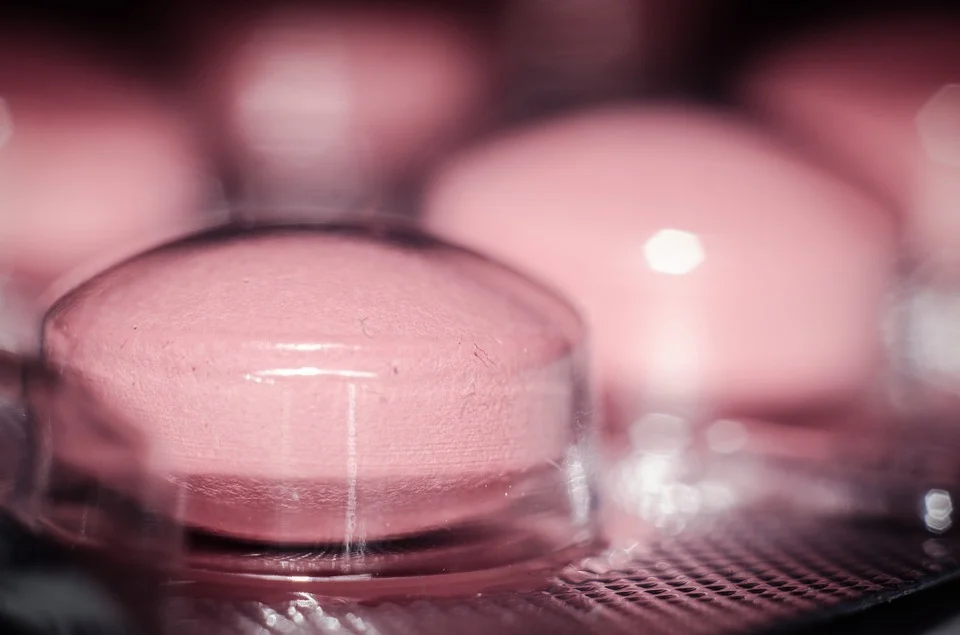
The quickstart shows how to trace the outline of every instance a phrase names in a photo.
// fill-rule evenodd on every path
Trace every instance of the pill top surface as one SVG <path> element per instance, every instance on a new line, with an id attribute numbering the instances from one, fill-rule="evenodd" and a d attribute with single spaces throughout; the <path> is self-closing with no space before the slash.
<path id="1" fill-rule="evenodd" d="M 365 231 L 275 228 L 183 241 L 134 258 L 89 281 L 59 302 L 46 317 L 43 351 L 50 364 L 79 378 L 92 396 L 123 417 L 145 437 L 155 468 L 171 475 L 213 475 L 272 480 L 342 479 L 353 470 L 361 478 L 446 477 L 524 468 L 560 451 L 568 440 L 570 411 L 577 378 L 576 352 L 581 338 L 579 320 L 563 301 L 521 276 L 472 254 L 414 234 L 382 238 Z"/>
<path id="2" fill-rule="evenodd" d="M 802 159 L 764 133 L 736 120 L 686 107 L 611 108 L 559 119 L 496 140 L 455 158 L 436 178 L 428 195 L 426 223 L 439 234 L 484 251 L 557 286 L 579 304 L 592 327 L 596 365 L 607 391 L 724 403 L 792 403 L 863 385 L 877 357 L 877 318 L 895 256 L 894 220 L 870 199 Z"/>

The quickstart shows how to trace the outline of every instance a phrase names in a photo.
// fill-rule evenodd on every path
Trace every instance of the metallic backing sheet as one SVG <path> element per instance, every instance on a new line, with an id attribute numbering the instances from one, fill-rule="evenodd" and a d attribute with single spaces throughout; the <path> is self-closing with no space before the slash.
<path id="1" fill-rule="evenodd" d="M 633 635 L 745 633 L 820 619 L 857 610 L 907 594 L 960 575 L 960 536 L 955 532 L 937 536 L 914 524 L 838 518 L 827 519 L 784 513 L 746 515 L 630 551 L 611 551 L 569 568 L 546 590 L 530 593 L 481 596 L 462 600 L 361 603 L 319 599 L 306 593 L 275 603 L 233 602 L 172 593 L 161 610 L 165 632 L 181 635 L 355 634 L 360 635 L 530 635 L 629 634 Z"/>

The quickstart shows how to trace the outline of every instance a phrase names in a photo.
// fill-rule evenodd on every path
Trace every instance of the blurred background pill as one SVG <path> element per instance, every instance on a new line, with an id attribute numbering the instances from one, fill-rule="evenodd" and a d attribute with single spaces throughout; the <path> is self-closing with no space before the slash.
<path id="1" fill-rule="evenodd" d="M 448 12 L 385 5 L 269 3 L 226 12 L 217 9 L 195 15 L 196 80 L 201 110 L 215 132 L 213 141 L 220 147 L 224 167 L 236 176 L 236 195 L 255 204 L 316 207 L 318 214 L 334 212 L 393 190 L 417 176 L 433 159 L 479 128 L 494 106 L 494 62 L 489 41 L 485 41 L 481 32 Z"/>
<path id="2" fill-rule="evenodd" d="M 923 104 L 945 84 L 960 81 L 960 20 L 955 16 L 919 13 L 845 22 L 818 28 L 775 47 L 746 66 L 737 89 L 742 102 L 773 125 L 804 144 L 827 165 L 881 195 L 902 211 L 914 208 L 925 160 L 914 121 Z"/>
<path id="3" fill-rule="evenodd" d="M 174 101 L 141 81 L 115 68 L 79 43 L 37 32 L 9 31 L 0 35 L 0 98 L 2 102 L 0 168 L 0 263 L 7 282 L 7 292 L 31 303 L 53 282 L 82 270 L 90 272 L 197 226 L 210 182 L 192 127 Z"/>
<path id="4" fill-rule="evenodd" d="M 487 143 L 452 160 L 434 179 L 427 196 L 425 224 L 440 234 L 509 262 L 557 286 L 581 305 L 591 325 L 596 364 L 611 422 L 627 425 L 645 409 L 756 412 L 854 398 L 870 388 L 881 353 L 878 318 L 894 263 L 896 237 L 892 217 L 871 199 L 813 165 L 753 126 L 709 111 L 679 106 L 650 105 L 604 109 L 550 121 Z"/>
<path id="5" fill-rule="evenodd" d="M 506 55 L 510 104 L 520 115 L 580 106 L 611 99 L 675 90 L 691 78 L 698 41 L 720 4 L 715 0 L 516 0 L 504 3 L 502 29 Z"/>

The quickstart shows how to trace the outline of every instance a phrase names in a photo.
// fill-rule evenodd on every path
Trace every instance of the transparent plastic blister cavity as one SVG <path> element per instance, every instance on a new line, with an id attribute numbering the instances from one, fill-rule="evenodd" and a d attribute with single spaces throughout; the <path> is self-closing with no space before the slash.
<path id="1" fill-rule="evenodd" d="M 33 416 L 48 440 L 46 469 L 58 486 L 45 488 L 36 523 L 64 541 L 167 572 L 176 578 L 230 586 L 260 585 L 315 589 L 333 595 L 460 594 L 490 587 L 543 584 L 546 575 L 596 545 L 591 398 L 585 365 L 583 329 L 575 312 L 550 291 L 491 261 L 402 227 L 363 224 L 301 226 L 262 225 L 202 234 L 139 255 L 87 281 L 56 303 L 44 320 L 42 359 L 59 381 L 26 394 Z"/>

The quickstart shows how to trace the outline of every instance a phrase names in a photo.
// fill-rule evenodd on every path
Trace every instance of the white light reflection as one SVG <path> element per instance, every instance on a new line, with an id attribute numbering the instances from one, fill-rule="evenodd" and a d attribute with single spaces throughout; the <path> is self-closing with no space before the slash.
<path id="1" fill-rule="evenodd" d="M 691 494 L 689 487 L 679 482 L 679 465 L 675 456 L 636 454 L 619 464 L 612 494 L 619 504 L 630 513 L 639 517 L 662 529 L 668 525 L 677 526 L 677 520 L 683 521 L 684 512 L 699 505 L 699 501 L 690 502 L 697 497 Z"/>
<path id="2" fill-rule="evenodd" d="M 378 373 L 367 371 L 360 371 L 344 369 L 326 369 L 315 367 L 300 367 L 296 368 L 283 368 L 269 369 L 245 374 L 244 379 L 257 383 L 274 383 L 274 378 L 281 377 L 312 377 L 329 376 L 356 379 L 370 379 L 378 377 Z"/>
<path id="3" fill-rule="evenodd" d="M 924 520 L 928 530 L 937 533 L 942 533 L 949 529 L 952 525 L 952 499 L 949 493 L 943 490 L 929 490 L 924 497 Z"/>
<path id="4" fill-rule="evenodd" d="M 632 491 L 641 494 L 658 494 L 672 481 L 676 467 L 676 462 L 671 456 L 642 456 L 635 464 L 636 468 L 630 483 Z"/>
<path id="5" fill-rule="evenodd" d="M 355 631 L 369 635 L 377 635 L 377 630 L 373 625 L 366 622 L 361 617 L 356 615 L 353 613 L 349 613 L 344 616 L 344 621 L 348 623 Z"/>
<path id="6" fill-rule="evenodd" d="M 349 348 L 360 348 L 356 346 L 332 342 L 319 342 L 315 343 L 272 343 L 267 346 L 276 350 L 306 352 L 313 352 L 331 350 L 337 350 Z"/>
<path id="7" fill-rule="evenodd" d="M 918 256 L 922 258 L 922 277 L 915 278 L 919 284 L 909 287 L 898 312 L 891 312 L 903 321 L 894 323 L 905 330 L 893 334 L 892 346 L 903 347 L 903 372 L 923 385 L 951 394 L 960 371 L 960 355 L 956 344 L 960 335 L 957 319 L 960 315 L 960 306 L 953 281 L 942 285 L 942 279 L 955 280 L 955 274 L 960 263 L 957 245 L 960 238 L 960 215 L 956 214 L 957 202 L 960 197 L 960 83 L 944 86 L 921 108 L 916 117 L 916 132 L 923 149 L 925 161 L 920 165 L 910 217 Z M 916 399 L 908 390 L 896 395 L 900 407 L 925 406 L 931 401 L 921 398 L 924 404 L 912 403 Z"/>
<path id="8" fill-rule="evenodd" d="M 337 632 L 341 630 L 341 623 L 335 616 L 321 616 L 315 620 L 321 628 L 325 629 L 325 632 Z"/>
<path id="9" fill-rule="evenodd" d="M 347 442 L 347 484 L 348 488 L 345 515 L 344 564 L 348 566 L 354 546 L 354 542 L 357 525 L 357 494 L 358 472 L 357 439 L 357 385 L 352 383 L 347 386 L 348 393 Z"/>
<path id="10" fill-rule="evenodd" d="M 695 518 L 703 514 L 723 513 L 740 503 L 740 485 L 731 481 L 729 475 L 697 460 L 699 445 L 693 445 L 695 430 L 703 430 L 710 450 L 720 454 L 730 454 L 741 450 L 748 441 L 748 430 L 742 422 L 733 420 L 704 421 L 705 427 L 701 428 L 697 420 L 664 413 L 650 413 L 641 418 L 631 426 L 631 453 L 618 462 L 609 494 L 623 510 L 668 535 L 684 531 Z"/>
<path id="11" fill-rule="evenodd" d="M 650 269 L 656 272 L 671 275 L 684 275 L 692 272 L 704 261 L 705 255 L 699 238 L 694 233 L 673 229 L 664 229 L 657 232 L 644 243 L 643 250 L 645 259 Z"/>
<path id="12" fill-rule="evenodd" d="M 700 507 L 698 494 L 681 481 L 683 466 L 680 462 L 681 453 L 689 442 L 689 423 L 680 416 L 663 413 L 651 413 L 642 417 L 632 425 L 630 430 L 631 444 L 634 451 L 621 465 L 615 486 L 615 495 L 628 510 L 664 530 L 674 529 L 679 531 L 685 523 L 684 518 Z"/>
<path id="13" fill-rule="evenodd" d="M 261 622 L 269 629 L 273 629 L 277 625 L 278 619 L 278 614 L 271 607 L 261 606 Z"/>
<path id="14" fill-rule="evenodd" d="M 565 461 L 566 490 L 567 490 L 571 508 L 571 514 L 576 524 L 581 525 L 586 524 L 591 516 L 592 506 L 592 499 L 590 491 L 590 484 L 581 449 L 575 446 L 568 451 Z"/>
<path id="15" fill-rule="evenodd" d="M 294 594 L 296 598 L 293 602 L 294 605 L 301 610 L 306 611 L 315 611 L 320 609 L 320 603 L 316 596 L 303 592 L 299 592 Z"/>
<path id="16" fill-rule="evenodd" d="M 648 316 L 645 327 L 632 344 L 636 349 L 634 353 L 651 372 L 646 388 L 649 395 L 672 402 L 696 400 L 701 378 L 704 352 L 709 349 L 704 340 L 704 318 L 698 298 L 703 294 L 698 287 L 706 282 L 696 277 L 675 279 L 693 273 L 705 261 L 705 254 L 699 235 L 673 228 L 663 228 L 648 237 L 642 247 L 645 264 L 651 271 L 671 277 L 651 282 L 656 301 L 646 311 Z"/>
<path id="17" fill-rule="evenodd" d="M 934 289 L 920 289 L 909 299 L 906 341 L 909 360 L 929 381 L 947 381 L 953 384 L 953 378 L 960 376 L 960 357 L 956 344 L 960 339 L 960 299 L 954 293 L 944 293 Z"/>

